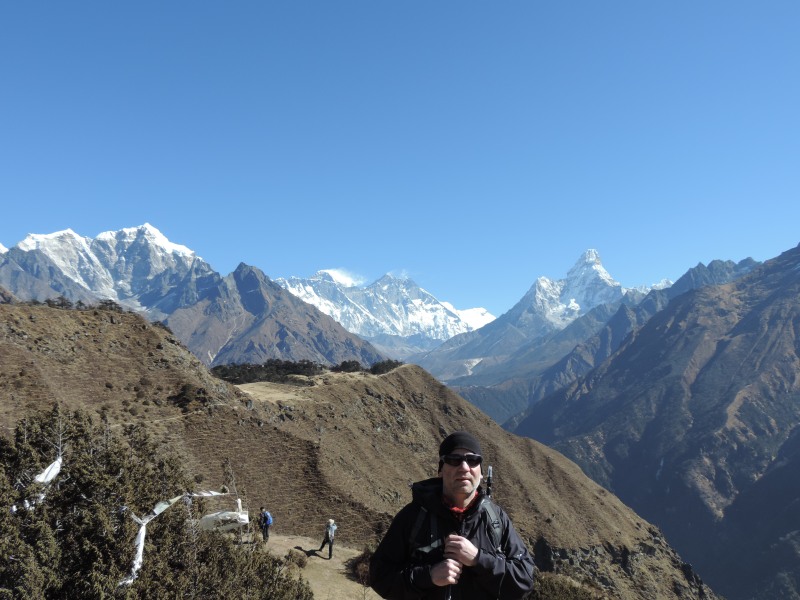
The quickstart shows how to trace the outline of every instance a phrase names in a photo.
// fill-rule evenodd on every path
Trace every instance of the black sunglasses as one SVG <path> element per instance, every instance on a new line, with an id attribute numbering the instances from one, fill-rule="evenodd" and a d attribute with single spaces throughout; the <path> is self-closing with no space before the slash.
<path id="1" fill-rule="evenodd" d="M 475 454 L 468 455 L 452 454 L 441 456 L 443 462 L 451 466 L 460 466 L 462 462 L 466 462 L 469 467 L 473 468 L 480 465 L 482 462 L 482 456 Z"/>

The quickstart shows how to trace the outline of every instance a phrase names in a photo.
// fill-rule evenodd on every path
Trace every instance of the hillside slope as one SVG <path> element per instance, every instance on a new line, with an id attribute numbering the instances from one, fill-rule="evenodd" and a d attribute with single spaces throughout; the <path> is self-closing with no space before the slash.
<path id="1" fill-rule="evenodd" d="M 792 477 L 797 468 L 797 435 L 800 417 L 800 246 L 758 266 L 754 271 L 730 284 L 704 287 L 677 297 L 630 336 L 614 356 L 583 378 L 537 404 L 515 431 L 552 445 L 581 465 L 586 473 L 624 499 L 630 506 L 663 528 L 674 545 L 694 563 L 699 572 L 730 598 L 800 598 L 800 551 L 795 541 L 800 524 L 797 508 L 797 486 Z M 752 571 L 756 558 L 764 569 Z M 775 590 L 762 597 L 764 589 Z"/>
<path id="2" fill-rule="evenodd" d="M 317 538 L 325 519 L 337 518 L 341 543 L 357 548 L 376 541 L 396 511 L 409 500 L 408 483 L 435 474 L 437 445 L 445 433 L 467 427 L 482 440 L 489 463 L 495 467 L 495 498 L 509 512 L 541 568 L 566 585 L 582 586 L 600 598 L 714 598 L 665 540 L 662 534 L 558 453 L 531 440 L 513 436 L 418 367 L 407 365 L 381 377 L 364 374 L 327 374 L 305 381 L 306 385 L 249 384 L 242 390 L 216 379 L 167 329 L 153 326 L 134 314 L 95 310 L 63 310 L 40 306 L 0 304 L 0 424 L 4 433 L 23 415 L 59 402 L 70 408 L 82 407 L 107 420 L 109 427 L 140 425 L 178 451 L 201 488 L 216 488 L 222 483 L 224 464 L 232 465 L 236 489 L 252 512 L 263 504 L 270 507 L 282 532 Z"/>

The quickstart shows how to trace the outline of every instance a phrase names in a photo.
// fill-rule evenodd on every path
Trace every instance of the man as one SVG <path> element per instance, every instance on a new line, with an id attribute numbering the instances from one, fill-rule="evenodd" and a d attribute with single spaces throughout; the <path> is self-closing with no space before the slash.
<path id="1" fill-rule="evenodd" d="M 329 549 L 329 554 L 328 558 L 331 559 L 332 555 L 335 533 L 338 527 L 333 519 L 329 519 L 326 525 L 325 532 L 322 544 L 318 552 L 321 552 L 327 543 Z"/>
<path id="2" fill-rule="evenodd" d="M 480 487 L 482 456 L 480 443 L 469 432 L 459 431 L 447 436 L 440 445 L 438 477 L 415 483 L 412 487 L 412 501 L 397 514 L 370 561 L 370 585 L 382 598 L 394 600 L 416 599 L 449 600 L 520 599 L 532 589 L 535 567 L 532 558 L 506 513 L 486 496 Z"/>
<path id="3" fill-rule="evenodd" d="M 270 512 L 266 510 L 266 508 L 262 506 L 259 513 L 259 523 L 262 533 L 263 541 L 264 543 L 268 542 L 269 538 L 269 530 L 273 522 L 273 519 Z"/>

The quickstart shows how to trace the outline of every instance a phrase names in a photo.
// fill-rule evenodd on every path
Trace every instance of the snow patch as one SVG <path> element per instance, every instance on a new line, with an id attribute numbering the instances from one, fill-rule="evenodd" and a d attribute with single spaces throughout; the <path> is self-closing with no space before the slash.
<path id="1" fill-rule="evenodd" d="M 467 376 L 471 376 L 473 373 L 473 369 L 484 359 L 478 358 L 476 359 L 469 359 L 463 362 L 464 366 Z"/>
<path id="2" fill-rule="evenodd" d="M 495 320 L 496 317 L 486 309 L 481 307 L 462 310 L 456 309 L 451 303 L 444 301 L 440 301 L 443 306 L 455 314 L 463 321 L 467 323 L 473 330 L 478 329 Z"/>
<path id="3" fill-rule="evenodd" d="M 363 285 L 367 280 L 361 276 L 345 270 L 338 268 L 336 269 L 324 269 L 319 272 L 328 274 L 333 280 L 337 284 L 347 287 L 354 287 Z"/>

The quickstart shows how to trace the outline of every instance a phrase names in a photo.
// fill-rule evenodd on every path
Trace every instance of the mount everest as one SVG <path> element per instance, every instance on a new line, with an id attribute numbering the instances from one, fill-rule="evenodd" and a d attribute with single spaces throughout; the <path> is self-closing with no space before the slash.
<path id="1" fill-rule="evenodd" d="M 456 335 L 477 329 L 495 318 L 483 308 L 460 311 L 448 303 L 440 301 L 409 279 L 385 275 L 368 286 L 360 287 L 338 276 L 337 271 L 323 270 L 306 279 L 296 277 L 275 279 L 276 283 L 302 300 L 315 306 L 333 318 L 349 331 L 358 335 L 395 358 L 405 358 L 411 353 L 429 350 Z"/>

